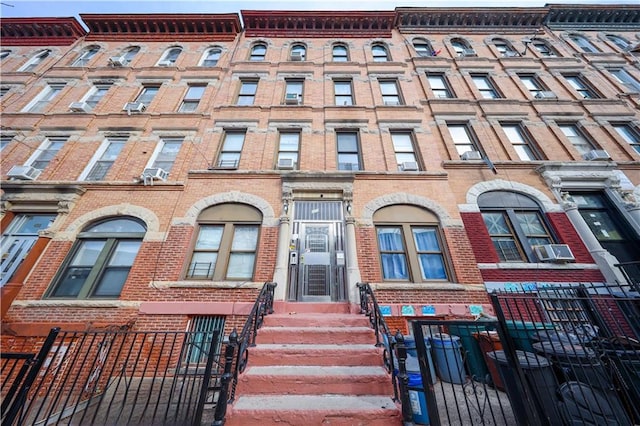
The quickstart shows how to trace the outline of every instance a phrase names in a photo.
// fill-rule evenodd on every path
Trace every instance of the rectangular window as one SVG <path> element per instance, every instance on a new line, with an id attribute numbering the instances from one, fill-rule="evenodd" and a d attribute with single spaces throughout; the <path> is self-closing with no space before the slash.
<path id="1" fill-rule="evenodd" d="M 518 75 L 518 76 L 523 84 L 527 89 L 533 98 L 537 98 L 541 95 L 538 95 L 545 90 L 541 84 L 535 76 L 531 75 Z"/>
<path id="2" fill-rule="evenodd" d="M 341 80 L 343 81 L 334 81 L 335 105 L 353 105 L 354 103 L 352 92 L 352 85 L 351 81 Z"/>
<path id="3" fill-rule="evenodd" d="M 539 213 L 535 211 L 516 211 L 510 209 L 502 211 L 483 211 L 482 216 L 488 231 L 501 262 L 519 262 L 536 260 L 532 251 L 532 247 L 539 245 L 545 245 L 553 242 Z"/>
<path id="4" fill-rule="evenodd" d="M 216 363 L 220 356 L 222 345 L 222 339 L 224 335 L 225 316 L 195 316 L 190 319 L 188 329 L 188 341 L 184 352 L 185 356 L 183 362 L 191 364 L 206 364 L 213 343 L 217 346 L 213 350 Z"/>
<path id="5" fill-rule="evenodd" d="M 358 136 L 357 132 L 337 132 L 337 150 L 338 170 L 347 170 L 349 171 L 361 169 L 360 160 Z"/>
<path id="6" fill-rule="evenodd" d="M 106 84 L 96 84 L 89 92 L 83 101 L 88 104 L 93 110 L 96 106 L 105 95 L 111 86 L 112 85 Z"/>
<path id="7" fill-rule="evenodd" d="M 194 112 L 197 108 L 200 101 L 204 93 L 206 87 L 203 85 L 190 85 L 187 90 L 187 91 L 179 108 L 179 112 Z"/>
<path id="8" fill-rule="evenodd" d="M 258 81 L 256 80 L 245 80 L 241 82 L 241 87 L 239 92 L 237 101 L 237 105 L 253 105 L 255 100 L 255 96 L 257 91 Z"/>
<path id="9" fill-rule="evenodd" d="M 547 57 L 556 57 L 556 55 L 546 43 L 541 41 L 533 41 L 533 46 L 540 55 L 540 56 Z"/>
<path id="10" fill-rule="evenodd" d="M 384 105 L 401 105 L 402 103 L 401 97 L 399 93 L 398 84 L 397 80 L 381 80 L 379 82 L 383 101 Z"/>
<path id="11" fill-rule="evenodd" d="M 50 137 L 45 140 L 30 159 L 28 160 L 26 165 L 33 167 L 42 171 L 47 167 L 50 162 L 64 145 L 68 139 L 68 136 L 63 136 L 61 137 Z"/>
<path id="12" fill-rule="evenodd" d="M 490 79 L 487 75 L 472 75 L 472 80 L 477 89 L 480 93 L 482 98 L 487 99 L 495 99 L 501 97 Z"/>
<path id="13" fill-rule="evenodd" d="M 0 151 L 4 150 L 6 146 L 8 146 L 11 141 L 13 140 L 13 136 L 2 135 L 1 137 L 0 135 Z"/>
<path id="14" fill-rule="evenodd" d="M 470 152 L 479 152 L 473 137 L 472 132 L 468 125 L 464 124 L 447 124 L 447 127 L 451 136 L 456 149 L 461 159 L 465 155 Z"/>
<path id="15" fill-rule="evenodd" d="M 167 172 L 170 172 L 172 168 L 183 142 L 183 138 L 163 138 L 156 150 L 154 159 L 149 167 L 154 168 L 160 168 Z"/>
<path id="16" fill-rule="evenodd" d="M 635 151 L 640 154 L 640 133 L 637 128 L 633 127 L 629 124 L 623 123 L 619 123 L 617 124 L 613 124 L 613 127 L 616 131 L 626 142 L 630 144 Z"/>
<path id="17" fill-rule="evenodd" d="M 449 85 L 444 74 L 436 73 L 438 74 L 427 73 L 427 79 L 433 93 L 436 98 L 454 98 L 453 93 L 449 86 Z"/>
<path id="18" fill-rule="evenodd" d="M 218 158 L 217 167 L 222 168 L 237 169 L 239 165 L 242 150 L 245 138 L 245 132 L 234 131 L 232 132 L 227 132 L 225 135 L 224 141 Z"/>
<path id="19" fill-rule="evenodd" d="M 421 276 L 422 280 L 443 280 L 447 279 L 447 274 L 443 255 L 438 235 L 437 228 L 420 226 L 411 228 L 413 239 L 420 268 Z"/>
<path id="20" fill-rule="evenodd" d="M 127 140 L 126 136 L 121 138 L 109 138 L 103 142 L 85 171 L 79 178 L 79 180 L 94 181 L 102 181 L 107 174 L 123 148 Z"/>
<path id="21" fill-rule="evenodd" d="M 569 82 L 572 87 L 582 98 L 587 99 L 597 98 L 598 97 L 595 92 L 585 80 L 581 76 L 577 75 L 567 75 L 563 77 Z"/>
<path id="22" fill-rule="evenodd" d="M 520 160 L 525 161 L 531 161 L 539 159 L 534 150 L 533 150 L 528 137 L 521 126 L 517 124 L 502 124 L 502 128 L 517 154 Z"/>
<path id="23" fill-rule="evenodd" d="M 137 98 L 135 102 L 142 103 L 148 107 L 154 98 L 157 94 L 159 90 L 159 86 L 144 86 Z"/>
<path id="24" fill-rule="evenodd" d="M 187 278 L 199 279 L 250 280 L 253 276 L 257 249 L 259 229 L 259 225 L 250 225 L 228 223 L 220 224 L 201 225 L 191 261 L 187 271 Z"/>
<path id="25" fill-rule="evenodd" d="M 416 156 L 414 148 L 413 138 L 411 132 L 391 132 L 391 135 L 393 143 L 398 170 L 416 171 L 420 169 Z"/>
<path id="26" fill-rule="evenodd" d="M 398 226 L 376 227 L 378 244 L 380 252 L 383 277 L 384 280 L 409 280 L 409 274 L 406 256 L 406 250 L 404 244 L 404 238 L 402 232 L 402 227 Z"/>
<path id="27" fill-rule="evenodd" d="M 571 143 L 582 156 L 586 154 L 590 151 L 594 149 L 593 145 L 587 138 L 583 132 L 579 129 L 577 125 L 573 124 L 560 124 L 559 127 L 563 134 L 568 138 Z"/>
<path id="28" fill-rule="evenodd" d="M 281 132 L 280 135 L 278 157 L 277 156 L 278 168 L 285 168 L 298 169 L 298 164 L 299 152 L 300 136 L 300 132 Z"/>
<path id="29" fill-rule="evenodd" d="M 297 105 L 302 103 L 303 97 L 303 80 L 286 80 L 285 96 L 284 103 L 290 105 Z"/>
<path id="30" fill-rule="evenodd" d="M 41 91 L 37 96 L 22 112 L 39 113 L 44 111 L 49 105 L 52 100 L 60 93 L 65 86 L 65 84 L 50 84 Z"/>
<path id="31" fill-rule="evenodd" d="M 628 72 L 625 69 L 619 68 L 617 69 L 609 69 L 608 71 L 614 76 L 617 81 L 625 86 L 629 91 L 636 92 L 640 92 L 640 82 L 636 79 Z"/>

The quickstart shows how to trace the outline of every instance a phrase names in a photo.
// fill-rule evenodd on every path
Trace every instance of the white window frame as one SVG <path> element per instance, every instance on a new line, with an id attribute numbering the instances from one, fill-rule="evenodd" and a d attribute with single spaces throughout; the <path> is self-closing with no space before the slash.
<path id="1" fill-rule="evenodd" d="M 184 143 L 184 137 L 178 136 L 166 136 L 161 138 L 157 144 L 145 168 L 161 168 L 169 174 L 176 160 L 183 143 Z M 171 156 L 166 157 L 170 159 L 161 159 L 159 160 L 166 145 L 170 143 L 172 144 L 176 143 L 180 143 L 180 149 L 174 153 L 172 161 L 170 158 Z M 171 161 L 171 166 L 167 168 L 166 166 L 161 165 L 157 164 L 160 162 L 164 163 L 170 161 Z"/>
<path id="2" fill-rule="evenodd" d="M 28 166 L 34 167 L 33 164 L 37 162 L 40 156 L 48 152 L 49 148 L 53 143 L 58 142 L 62 142 L 64 146 L 68 142 L 69 136 L 50 136 L 45 139 L 23 165 Z M 56 157 L 63 146 L 61 146 L 54 154 L 49 160 L 44 168 L 37 168 L 42 171 L 46 169 L 50 163 L 51 160 Z"/>
<path id="3" fill-rule="evenodd" d="M 123 136 L 121 137 L 107 137 L 101 144 L 88 164 L 78 178 L 79 181 L 85 181 L 89 175 L 92 171 L 95 165 L 100 161 L 102 161 L 102 157 L 105 153 L 111 144 L 115 143 L 119 143 L 126 144 L 129 136 Z M 109 169 L 113 166 L 114 160 L 109 168 Z M 106 176 L 109 170 L 107 170 Z"/>
<path id="4" fill-rule="evenodd" d="M 535 161 L 539 160 L 539 156 L 531 142 L 522 125 L 517 123 L 501 123 L 501 127 L 507 138 L 521 161 Z"/>
<path id="5" fill-rule="evenodd" d="M 217 46 L 213 46 L 206 49 L 203 54 L 199 63 L 199 66 L 203 67 L 210 68 L 218 66 L 218 64 L 222 55 L 222 48 Z M 209 59 L 209 58 L 216 55 L 215 64 L 205 64 L 213 60 Z"/>
<path id="6" fill-rule="evenodd" d="M 579 126 L 577 123 L 559 123 L 558 126 L 565 138 L 570 141 L 571 144 L 574 148 L 581 156 L 584 155 L 590 151 L 595 149 L 594 145 L 585 133 Z"/>
<path id="7" fill-rule="evenodd" d="M 297 170 L 299 166 L 300 147 L 301 139 L 301 134 L 299 130 L 285 131 L 284 130 L 279 132 L 278 147 L 278 154 L 277 158 L 278 164 L 281 159 L 291 159 L 293 162 L 293 169 Z M 285 137 L 285 141 L 290 137 L 292 142 L 295 135 L 295 149 L 293 149 L 293 143 L 285 144 L 283 146 L 283 136 Z"/>
<path id="8" fill-rule="evenodd" d="M 474 85 L 480 94 L 482 99 L 499 99 L 503 97 L 497 89 L 489 75 L 485 74 L 471 74 L 470 76 Z M 490 97 L 485 95 L 490 94 Z"/>
<path id="9" fill-rule="evenodd" d="M 475 135 L 473 131 L 468 123 L 452 122 L 454 123 L 447 123 L 446 126 L 457 153 L 461 159 L 463 154 L 469 151 L 476 151 L 481 152 L 478 147 L 478 144 Z M 453 131 L 452 133 L 452 129 L 461 129 L 463 132 Z"/>
<path id="10" fill-rule="evenodd" d="M 44 87 L 36 97 L 23 108 L 21 112 L 38 113 L 42 113 L 44 109 L 48 107 L 51 101 L 59 95 L 66 85 L 66 83 L 50 83 L 45 87 Z"/>
<path id="11" fill-rule="evenodd" d="M 179 46 L 172 46 L 167 49 L 163 54 L 160 59 L 156 64 L 156 66 L 161 66 L 160 63 L 168 61 L 172 64 L 168 66 L 176 66 L 177 61 L 184 49 Z M 176 51 L 178 52 L 175 55 L 172 53 Z"/>
<path id="12" fill-rule="evenodd" d="M 51 55 L 52 51 L 51 49 L 45 49 L 37 52 L 21 67 L 17 70 L 20 72 L 33 72 L 42 62 L 46 58 Z"/>
<path id="13" fill-rule="evenodd" d="M 95 55 L 100 51 L 100 46 L 94 45 L 85 48 L 73 62 L 71 65 L 73 67 L 86 67 L 88 62 L 92 60 Z"/>
<path id="14" fill-rule="evenodd" d="M 206 84 L 190 84 L 187 89 L 180 105 L 178 112 L 187 113 L 191 113 L 196 112 L 204 94 L 206 90 Z M 194 96 L 189 94 L 193 91 L 200 96 Z M 192 109 L 187 109 L 186 106 L 190 106 L 188 107 Z"/>
<path id="15" fill-rule="evenodd" d="M 622 68 L 609 68 L 608 71 L 614 78 L 617 82 L 634 92 L 640 92 L 640 82 L 629 73 L 626 69 Z"/>

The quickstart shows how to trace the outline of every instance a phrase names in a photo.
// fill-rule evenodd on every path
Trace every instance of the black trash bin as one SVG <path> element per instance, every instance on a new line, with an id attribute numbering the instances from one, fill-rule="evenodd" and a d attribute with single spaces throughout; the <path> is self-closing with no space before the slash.
<path id="1" fill-rule="evenodd" d="M 564 424 L 574 426 L 582 425 L 587 426 L 596 425 L 619 426 L 626 426 L 632 424 L 624 412 L 621 412 L 619 407 L 615 407 L 604 392 L 581 382 L 569 381 L 561 385 L 559 389 L 560 399 L 559 408 Z"/>
<path id="2" fill-rule="evenodd" d="M 509 364 L 504 350 L 486 353 L 488 357 L 495 363 L 499 372 L 518 424 L 530 424 L 532 418 L 540 418 L 543 424 L 562 426 L 562 422 L 558 412 L 556 391 L 557 385 L 550 362 L 545 358 L 530 352 L 516 351 L 518 364 L 522 369 L 526 379 L 526 383 L 522 383 L 522 386 L 528 386 L 527 391 L 534 401 L 524 400 L 519 383 L 518 377 L 514 369 Z"/>

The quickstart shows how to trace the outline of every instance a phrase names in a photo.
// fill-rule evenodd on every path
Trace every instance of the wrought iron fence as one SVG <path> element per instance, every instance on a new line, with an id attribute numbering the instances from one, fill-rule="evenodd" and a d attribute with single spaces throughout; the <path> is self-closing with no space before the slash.
<path id="1" fill-rule="evenodd" d="M 225 348 L 223 373 L 221 377 L 220 394 L 215 412 L 213 425 L 224 425 L 227 407 L 228 404 L 233 402 L 239 375 L 243 372 L 247 365 L 249 355 L 248 348 L 255 345 L 256 338 L 258 329 L 262 326 L 265 316 L 273 312 L 274 291 L 277 283 L 273 282 L 265 283 L 252 308 L 240 334 L 234 329 L 231 333 Z"/>
<path id="2" fill-rule="evenodd" d="M 219 388 L 219 370 L 217 349 L 223 330 L 204 332 L 133 332 L 127 326 L 88 332 L 56 332 L 42 348 L 29 369 L 26 377 L 32 379 L 20 382 L 17 377 L 3 380 L 2 387 L 3 398 L 15 385 L 19 388 L 13 408 L 3 412 L 2 423 L 8 425 L 79 424 L 83 425 L 130 424 L 168 424 L 201 425 L 205 404 L 216 404 Z M 8 354 L 2 354 L 2 378 L 9 378 L 10 365 L 3 362 Z M 207 351 L 206 357 L 194 357 L 193 352 Z"/>

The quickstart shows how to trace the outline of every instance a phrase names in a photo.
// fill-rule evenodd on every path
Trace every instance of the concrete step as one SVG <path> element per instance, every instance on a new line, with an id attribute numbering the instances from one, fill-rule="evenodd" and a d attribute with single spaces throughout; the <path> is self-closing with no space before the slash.
<path id="1" fill-rule="evenodd" d="M 371 366 L 254 366 L 247 369 L 241 376 L 238 383 L 238 391 L 240 395 L 260 394 L 305 395 L 330 394 L 357 395 L 390 395 L 394 392 L 391 383 L 391 378 L 384 368 Z"/>
<path id="2" fill-rule="evenodd" d="M 375 335 L 373 329 L 368 327 L 275 327 L 263 326 L 258 332 L 256 340 L 256 344 L 356 344 L 375 344 Z"/>
<path id="3" fill-rule="evenodd" d="M 299 302 L 295 302 L 275 301 L 273 307 L 275 313 L 286 314 L 293 312 L 298 313 L 340 313 L 345 314 L 354 312 L 359 312 L 360 309 L 347 302 L 333 303 L 321 303 Z"/>
<path id="4" fill-rule="evenodd" d="M 341 314 L 329 313 L 325 314 L 309 313 L 287 313 L 285 314 L 274 314 L 266 316 L 264 322 L 264 326 L 275 327 L 283 326 L 290 327 L 369 327 L 369 322 L 368 318 L 362 315 L 348 314 Z"/>
<path id="5" fill-rule="evenodd" d="M 346 344 L 342 345 L 332 344 L 262 344 L 249 348 L 249 363 L 253 366 L 284 365 L 305 365 L 328 366 L 349 366 L 382 365 L 383 348 L 376 347 L 371 343 L 367 344 Z"/>
<path id="6" fill-rule="evenodd" d="M 240 397 L 230 408 L 225 426 L 246 426 L 250 425 L 269 426 L 298 425 L 364 426 L 398 426 L 402 424 L 400 411 L 396 405 L 390 397 L 382 396 L 324 395 L 245 395 Z"/>

